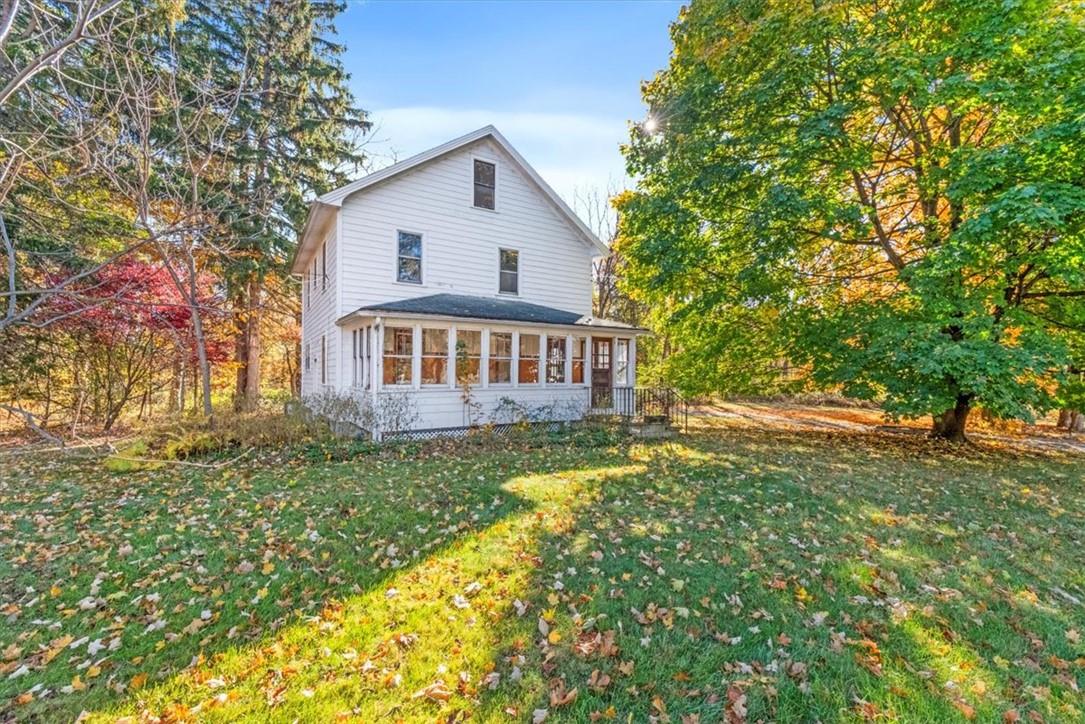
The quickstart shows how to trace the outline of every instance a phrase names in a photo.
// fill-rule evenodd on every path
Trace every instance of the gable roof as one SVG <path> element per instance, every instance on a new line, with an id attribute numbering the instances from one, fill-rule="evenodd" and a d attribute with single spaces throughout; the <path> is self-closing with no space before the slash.
<path id="1" fill-rule="evenodd" d="M 342 322 L 353 316 L 398 315 L 516 322 L 534 324 L 572 326 L 582 326 L 639 332 L 646 331 L 623 322 L 598 318 L 518 300 L 489 298 L 445 293 L 430 295 L 363 306 L 337 321 Z"/>
<path id="2" fill-rule="evenodd" d="M 310 204 L 310 211 L 291 265 L 292 273 L 302 273 L 320 240 L 326 234 L 331 222 L 347 197 L 353 194 L 432 161 L 484 138 L 491 138 L 512 160 L 516 166 L 561 216 L 566 219 L 584 241 L 595 248 L 601 254 L 609 253 L 609 249 L 526 161 L 493 125 L 486 126 L 365 176 L 319 197 Z"/>

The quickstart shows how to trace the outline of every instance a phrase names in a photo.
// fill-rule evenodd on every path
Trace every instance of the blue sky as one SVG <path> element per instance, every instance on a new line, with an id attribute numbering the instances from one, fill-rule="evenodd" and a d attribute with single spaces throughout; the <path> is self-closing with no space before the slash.
<path id="1" fill-rule="evenodd" d="M 347 47 L 344 59 L 355 95 L 377 125 L 368 148 L 378 166 L 409 156 L 492 122 L 562 196 L 571 202 L 574 192 L 629 184 L 618 147 L 627 137 L 627 120 L 643 118 L 645 112 L 640 98 L 639 83 L 667 65 L 670 48 L 669 23 L 676 18 L 682 3 L 668 0 L 597 1 L 589 0 L 434 2 L 353 1 L 337 22 L 341 40 Z"/>

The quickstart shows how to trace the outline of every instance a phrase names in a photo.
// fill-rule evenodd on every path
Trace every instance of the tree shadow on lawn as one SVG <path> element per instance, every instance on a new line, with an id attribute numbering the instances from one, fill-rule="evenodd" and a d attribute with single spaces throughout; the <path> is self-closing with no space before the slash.
<path id="1" fill-rule="evenodd" d="M 286 483 L 306 498 L 264 491 L 271 480 L 225 480 L 202 492 L 207 501 L 240 485 L 255 487 L 259 511 L 242 517 L 246 530 L 276 510 L 283 529 L 270 541 L 242 541 L 213 569 L 232 581 L 206 627 L 136 664 L 128 642 L 110 674 L 119 682 L 172 665 L 137 691 L 42 701 L 39 711 L 92 709 L 100 719 L 126 714 L 183 719 L 417 720 L 530 718 L 533 709 L 548 708 L 550 721 L 659 716 L 719 718 L 739 695 L 751 718 L 822 720 L 899 717 L 928 721 L 976 716 L 996 719 L 1011 706 L 1055 719 L 1080 718 L 1080 648 L 1065 632 L 1085 628 L 1082 610 L 1049 588 L 1076 596 L 1082 588 L 1082 491 L 1071 459 L 969 452 L 964 457 L 920 445 L 885 444 L 875 437 L 716 430 L 688 436 L 676 444 L 636 446 L 628 450 L 547 449 L 396 463 L 366 471 L 367 461 L 301 473 Z M 259 584 L 275 589 L 245 611 L 285 623 L 278 631 L 252 625 L 249 639 L 225 640 L 235 604 L 257 593 Z M 276 573 L 233 574 L 240 559 L 271 547 Z M 342 509 L 344 481 L 367 493 Z M 408 565 L 381 570 L 391 544 Z M 187 621 L 204 604 L 198 601 L 170 621 Z M 308 546 L 306 531 L 316 528 L 324 541 Z M 297 504 L 299 520 L 287 526 L 283 516 Z M 202 655 L 207 659 L 178 674 L 175 669 Z M 139 643 L 153 652 L 160 632 Z M 292 606 L 272 605 L 288 595 Z"/>
<path id="2" fill-rule="evenodd" d="M 19 600 L 19 662 L 30 666 L 29 674 L 3 680 L 2 715 L 29 718 L 90 710 L 109 716 L 127 712 L 168 712 L 176 718 L 216 716 L 217 707 L 228 720 L 232 703 L 257 704 L 266 712 L 289 694 L 317 704 L 343 704 L 297 694 L 294 682 L 312 681 L 301 672 L 331 671 L 322 654 L 331 641 L 356 649 L 357 659 L 336 659 L 362 682 L 389 674 L 393 679 L 379 682 L 382 689 L 394 683 L 395 672 L 379 659 L 415 647 L 410 634 L 391 640 L 400 616 L 418 618 L 413 606 L 385 596 L 387 589 L 426 580 L 429 590 L 416 590 L 419 603 L 445 586 L 462 594 L 467 570 L 485 571 L 485 551 L 518 520 L 533 519 L 537 502 L 505 484 L 524 475 L 555 475 L 593 459 L 618 465 L 620 453 L 574 449 L 565 451 L 509 452 L 414 461 L 363 460 L 357 463 L 281 470 L 238 470 L 215 475 L 172 470 L 124 476 L 85 475 L 60 461 L 25 469 L 0 490 L 1 522 L 17 531 L 0 569 L 4 600 Z M 500 589 L 508 572 L 495 571 L 492 585 Z M 29 690 L 38 694 L 28 703 L 17 703 L 16 697 Z M 42 698 L 41 691 L 66 688 L 68 693 Z M 367 658 L 377 660 L 376 671 L 361 671 Z"/>
<path id="3" fill-rule="evenodd" d="M 828 435 L 718 432 L 688 436 L 679 444 L 656 449 L 643 472 L 606 480 L 563 528 L 539 540 L 539 566 L 529 613 L 506 635 L 523 643 L 497 653 L 501 663 L 526 654 L 525 667 L 542 670 L 542 687 L 533 691 L 534 707 L 549 709 L 547 721 L 646 720 L 652 716 L 688 721 L 729 718 L 820 721 L 901 718 L 912 721 L 999 720 L 1011 709 L 1024 720 L 1032 711 L 1046 720 L 1080 720 L 1084 712 L 1078 689 L 1085 684 L 1085 650 L 1075 632 L 1085 630 L 1085 608 L 1073 601 L 1085 586 L 1082 477 L 1075 459 L 971 450 L 962 455 L 924 442 L 888 445 L 877 437 Z M 483 696 L 480 719 L 495 717 L 525 698 L 500 688 Z M 546 628 L 559 634 L 554 642 L 539 632 Z"/>

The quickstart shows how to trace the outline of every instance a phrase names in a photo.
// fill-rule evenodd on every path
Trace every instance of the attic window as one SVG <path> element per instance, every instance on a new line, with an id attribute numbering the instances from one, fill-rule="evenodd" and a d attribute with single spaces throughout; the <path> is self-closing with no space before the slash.
<path id="1" fill-rule="evenodd" d="M 493 210 L 495 206 L 495 181 L 496 177 L 495 164 L 475 159 L 474 164 L 474 207 Z"/>

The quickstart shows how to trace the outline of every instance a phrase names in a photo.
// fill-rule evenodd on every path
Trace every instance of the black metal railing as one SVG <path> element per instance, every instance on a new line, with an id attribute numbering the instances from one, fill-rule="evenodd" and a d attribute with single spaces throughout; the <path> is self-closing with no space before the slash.
<path id="1" fill-rule="evenodd" d="M 624 386 L 614 387 L 597 387 L 593 386 L 591 390 L 591 409 L 597 414 L 614 415 L 630 421 L 646 422 L 682 423 L 684 427 L 688 420 L 688 405 L 674 389 Z"/>

